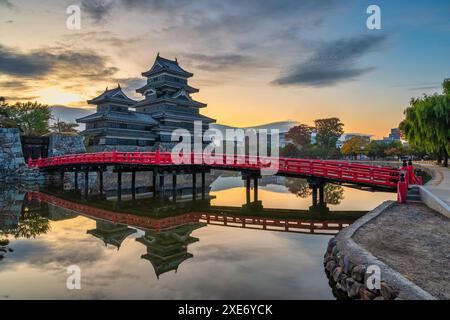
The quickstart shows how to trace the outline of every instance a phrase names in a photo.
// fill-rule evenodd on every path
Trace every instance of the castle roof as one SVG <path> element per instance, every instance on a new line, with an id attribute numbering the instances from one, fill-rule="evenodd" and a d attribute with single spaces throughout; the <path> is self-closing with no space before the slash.
<path id="1" fill-rule="evenodd" d="M 109 90 L 107 89 L 101 94 L 97 97 L 87 101 L 90 104 L 97 105 L 106 102 L 114 102 L 131 106 L 137 102 L 138 101 L 128 98 L 121 88 L 119 84 L 118 87 Z"/>
<path id="2" fill-rule="evenodd" d="M 98 112 L 75 120 L 80 123 L 83 123 L 100 120 L 109 120 L 114 122 L 129 123 L 135 123 L 149 125 L 155 125 L 158 123 L 151 115 L 143 113 L 131 111 L 125 112 L 106 111 L 102 112 Z"/>
<path id="3" fill-rule="evenodd" d="M 147 71 L 142 73 L 142 76 L 147 77 L 151 77 L 149 76 L 155 75 L 162 72 L 166 72 L 182 76 L 187 78 L 193 76 L 193 74 L 187 71 L 180 67 L 177 60 L 170 60 L 162 57 L 158 54 L 152 67 Z"/>

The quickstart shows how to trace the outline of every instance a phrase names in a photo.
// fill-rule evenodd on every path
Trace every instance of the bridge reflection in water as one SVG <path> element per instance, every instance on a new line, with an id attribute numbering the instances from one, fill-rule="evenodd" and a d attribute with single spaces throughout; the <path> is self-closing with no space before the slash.
<path id="1" fill-rule="evenodd" d="M 103 241 L 105 245 L 111 245 L 119 249 L 123 241 L 128 237 L 136 234 L 140 230 L 135 240 L 146 247 L 146 253 L 140 257 L 149 261 L 153 267 L 157 276 L 172 270 L 176 271 L 182 262 L 193 257 L 188 251 L 188 245 L 201 240 L 191 235 L 195 230 L 209 225 L 267 231 L 330 235 L 335 234 L 366 212 L 362 211 L 330 211 L 322 201 L 306 210 L 278 209 L 265 209 L 261 201 L 247 202 L 240 207 L 234 206 L 219 206 L 211 205 L 212 196 L 203 193 L 202 200 L 195 200 L 177 197 L 175 202 L 169 197 L 159 197 L 155 198 L 151 195 L 145 198 L 133 197 L 126 201 L 111 201 L 106 194 L 101 194 L 85 196 L 78 190 L 63 191 L 59 190 L 48 190 L 44 192 L 27 192 L 24 206 L 30 211 L 33 207 L 50 206 L 64 209 L 65 215 L 60 215 L 59 219 L 70 219 L 80 215 L 96 220 L 96 227 L 87 231 L 87 233 Z"/>

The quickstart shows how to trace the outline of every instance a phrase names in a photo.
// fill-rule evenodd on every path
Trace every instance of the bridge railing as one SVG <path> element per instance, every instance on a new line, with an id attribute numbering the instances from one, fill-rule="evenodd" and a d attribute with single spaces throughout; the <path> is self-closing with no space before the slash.
<path id="1" fill-rule="evenodd" d="M 71 165 L 86 164 L 98 165 L 119 164 L 162 165 L 192 164 L 197 165 L 209 165 L 215 167 L 246 169 L 262 169 L 270 166 L 281 173 L 297 175 L 308 175 L 348 182 L 387 187 L 398 190 L 399 202 L 405 203 L 408 186 L 412 184 L 422 184 L 421 178 L 416 176 L 411 161 L 408 165 L 405 161 L 400 169 L 364 164 L 349 163 L 342 161 L 287 158 L 278 158 L 222 154 L 214 154 L 210 156 L 206 156 L 200 153 L 181 154 L 174 160 L 171 152 L 121 152 L 113 151 L 106 152 L 66 155 L 43 159 L 29 160 L 27 164 L 31 167 L 45 168 Z"/>

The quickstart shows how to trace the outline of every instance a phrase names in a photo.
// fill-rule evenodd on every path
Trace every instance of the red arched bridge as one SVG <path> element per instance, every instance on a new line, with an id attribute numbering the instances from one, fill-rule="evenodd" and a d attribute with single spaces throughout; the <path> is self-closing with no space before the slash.
<path id="1" fill-rule="evenodd" d="M 90 153 L 67 155 L 33 160 L 29 158 L 28 167 L 37 167 L 44 171 L 82 170 L 87 174 L 88 170 L 101 172 L 101 167 L 111 166 L 132 168 L 133 171 L 147 170 L 151 167 L 161 170 L 174 172 L 181 168 L 219 169 L 240 171 L 252 174 L 259 174 L 270 167 L 275 169 L 274 174 L 306 178 L 317 178 L 332 182 L 342 182 L 393 190 L 397 190 L 399 203 L 406 203 L 406 196 L 409 184 L 422 184 L 421 178 L 415 175 L 411 160 L 408 165 L 405 160 L 403 166 L 399 169 L 387 167 L 353 163 L 341 161 L 286 158 L 244 156 L 223 154 L 206 157 L 201 154 L 185 154 L 174 160 L 171 152 L 121 152 L 113 151 L 109 152 Z"/>

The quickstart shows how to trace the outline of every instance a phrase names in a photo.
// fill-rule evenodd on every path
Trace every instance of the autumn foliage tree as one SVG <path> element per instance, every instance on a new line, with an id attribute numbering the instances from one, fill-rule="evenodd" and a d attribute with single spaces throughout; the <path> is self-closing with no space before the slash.
<path id="1" fill-rule="evenodd" d="M 341 149 L 341 153 L 344 155 L 352 157 L 356 159 L 358 155 L 363 154 L 368 144 L 367 140 L 362 138 L 363 137 L 354 137 L 345 142 Z"/>

